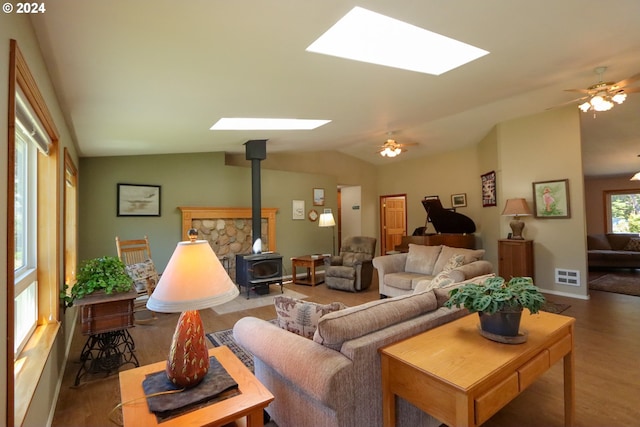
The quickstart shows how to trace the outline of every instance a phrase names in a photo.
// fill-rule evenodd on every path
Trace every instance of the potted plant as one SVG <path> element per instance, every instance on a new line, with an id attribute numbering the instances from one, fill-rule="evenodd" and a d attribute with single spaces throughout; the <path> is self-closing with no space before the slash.
<path id="1" fill-rule="evenodd" d="M 523 308 L 527 308 L 531 314 L 537 313 L 545 302 L 545 297 L 535 285 L 531 277 L 513 277 L 507 283 L 503 277 L 494 277 L 488 279 L 482 284 L 469 283 L 453 290 L 449 293 L 449 299 L 444 305 L 449 308 L 456 307 L 465 307 L 471 312 L 478 312 L 482 330 L 494 335 L 506 337 L 518 337 L 521 316 Z"/>
<path id="2" fill-rule="evenodd" d="M 66 307 L 71 307 L 75 299 L 80 299 L 95 292 L 102 291 L 106 294 L 111 294 L 119 292 L 127 292 L 132 291 L 133 281 L 127 273 L 125 265 L 119 258 L 111 256 L 104 256 L 83 261 L 79 267 L 76 278 L 76 282 L 71 289 L 70 295 L 67 293 L 68 285 L 64 284 L 64 288 L 61 294 L 61 298 L 64 302 Z"/>

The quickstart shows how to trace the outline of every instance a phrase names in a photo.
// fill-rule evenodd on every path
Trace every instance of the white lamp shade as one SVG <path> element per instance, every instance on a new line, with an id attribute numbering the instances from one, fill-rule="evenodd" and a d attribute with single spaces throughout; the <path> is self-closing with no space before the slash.
<path id="1" fill-rule="evenodd" d="M 206 240 L 199 240 L 191 242 L 179 242 L 164 271 L 154 291 L 148 300 L 146 306 L 151 311 L 171 313 L 208 308 L 230 301 L 240 293 Z"/>
<path id="2" fill-rule="evenodd" d="M 332 213 L 322 213 L 319 218 L 319 227 L 328 227 L 335 226 L 335 220 Z"/>

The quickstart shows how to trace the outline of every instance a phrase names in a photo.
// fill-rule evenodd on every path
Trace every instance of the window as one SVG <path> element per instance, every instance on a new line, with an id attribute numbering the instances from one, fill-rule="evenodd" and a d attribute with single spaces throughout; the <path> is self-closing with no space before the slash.
<path id="1" fill-rule="evenodd" d="M 620 191 L 611 191 L 605 192 L 605 201 L 607 224 L 607 231 L 611 233 L 640 233 L 640 190 L 622 190 Z"/>
<path id="2" fill-rule="evenodd" d="M 5 396 L 7 425 L 22 425 L 34 395 L 60 326 L 58 319 L 59 314 L 60 270 L 59 260 L 60 224 L 60 180 L 57 147 L 58 133 L 43 97 L 15 40 L 10 40 L 8 103 L 9 107 L 7 165 L 9 179 L 7 185 L 7 236 L 7 251 L 14 254 L 14 268 L 8 268 L 6 274 L 7 294 L 5 311 L 7 319 L 6 341 L 7 348 L 15 351 L 13 371 L 9 354 Z"/>
<path id="3" fill-rule="evenodd" d="M 18 354 L 35 328 L 37 320 L 37 213 L 37 144 L 33 136 L 34 131 L 30 132 L 26 129 L 32 127 L 28 121 L 37 121 L 27 107 L 24 94 L 18 90 L 16 98 L 15 155 L 14 192 L 14 238 L 15 242 L 14 255 L 14 327 L 15 331 L 14 348 L 14 353 Z"/>

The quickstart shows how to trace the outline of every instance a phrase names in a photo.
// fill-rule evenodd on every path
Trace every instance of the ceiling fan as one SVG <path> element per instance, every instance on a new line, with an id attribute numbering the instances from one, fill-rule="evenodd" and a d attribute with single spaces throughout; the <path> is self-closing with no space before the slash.
<path id="1" fill-rule="evenodd" d="M 395 157 L 402 153 L 407 151 L 405 147 L 412 146 L 417 146 L 417 143 L 399 143 L 392 139 L 387 139 L 385 143 L 379 147 L 378 152 L 381 156 L 386 157 Z"/>
<path id="2" fill-rule="evenodd" d="M 607 111 L 613 108 L 614 103 L 621 104 L 625 101 L 628 93 L 640 92 L 640 87 L 627 87 L 631 84 L 640 79 L 640 73 L 634 75 L 618 82 L 605 82 L 602 77 L 607 68 L 603 66 L 594 69 L 594 72 L 600 76 L 599 82 L 585 89 L 568 89 L 565 91 L 585 93 L 586 95 L 568 102 L 566 104 L 585 100 L 579 106 L 580 110 L 586 112 L 591 110 L 596 111 Z"/>

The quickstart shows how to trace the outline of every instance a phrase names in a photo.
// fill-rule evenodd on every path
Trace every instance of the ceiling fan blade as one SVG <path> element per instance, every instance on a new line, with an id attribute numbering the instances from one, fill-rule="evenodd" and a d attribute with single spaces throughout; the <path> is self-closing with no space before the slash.
<path id="1" fill-rule="evenodd" d="M 588 89 L 567 89 L 564 91 L 573 92 L 585 93 L 589 94 L 591 91 Z"/>
<path id="2" fill-rule="evenodd" d="M 640 87 L 634 87 L 632 88 L 625 88 L 622 90 L 626 93 L 636 93 L 640 92 Z"/>
<path id="3" fill-rule="evenodd" d="M 402 147 L 416 146 L 420 144 L 413 142 L 415 143 L 400 143 L 399 145 Z"/>
<path id="4" fill-rule="evenodd" d="M 584 96 L 586 97 L 582 97 L 571 100 L 551 107 L 546 108 L 546 110 L 554 109 L 556 108 L 563 107 L 563 106 L 578 102 L 586 99 L 590 97 L 588 96 Z"/>
<path id="5" fill-rule="evenodd" d="M 628 85 L 638 80 L 640 80 L 640 73 L 637 74 L 632 76 L 626 79 L 616 83 L 612 86 L 615 88 L 623 88 Z"/>

